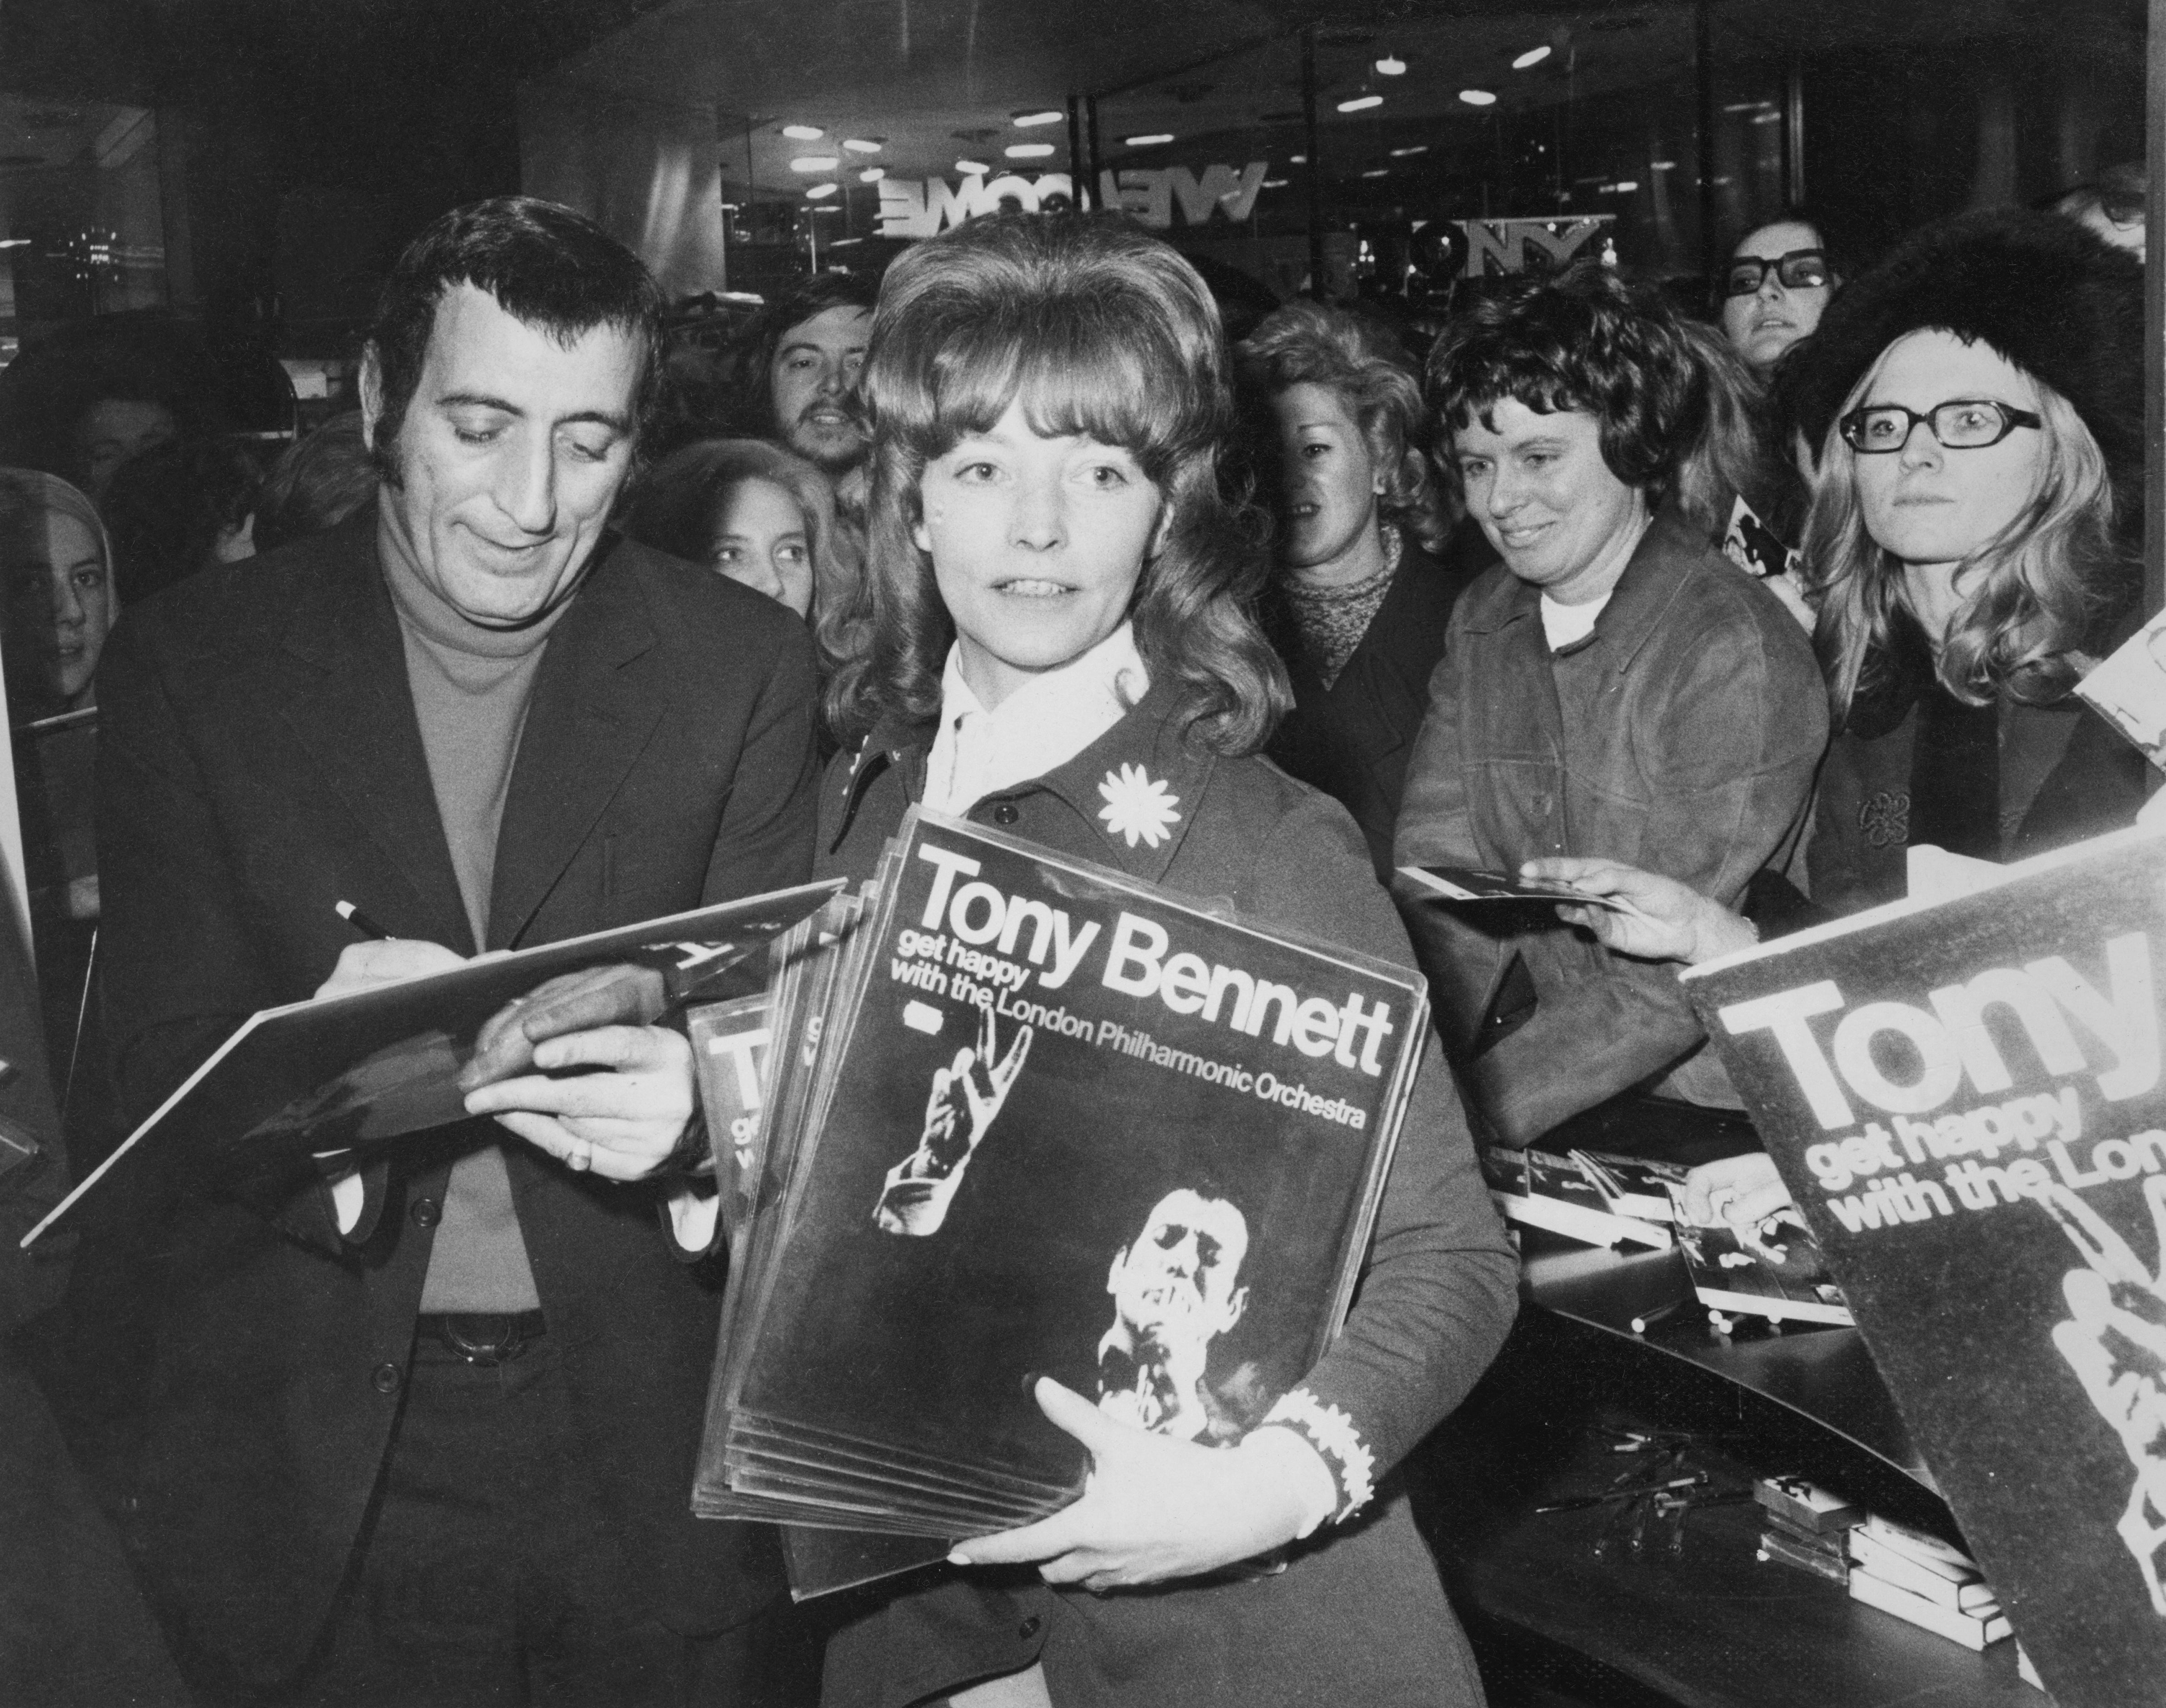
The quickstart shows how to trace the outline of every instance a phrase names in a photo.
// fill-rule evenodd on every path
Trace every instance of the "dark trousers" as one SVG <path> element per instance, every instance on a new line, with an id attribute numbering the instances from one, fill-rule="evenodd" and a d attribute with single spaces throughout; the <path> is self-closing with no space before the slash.
<path id="1" fill-rule="evenodd" d="M 796 1704 L 816 1697 L 817 1654 L 800 1653 L 787 1610 L 715 1638 L 685 1638 L 654 1617 L 632 1592 L 624 1537 L 604 1504 L 573 1423 L 554 1344 L 546 1333 L 526 1344 L 516 1358 L 490 1368 L 471 1365 L 425 1332 L 417 1342 L 400 1421 L 358 1563 L 335 1612 L 326 1657 L 292 1700 L 308 1708 L 633 1708 Z"/>

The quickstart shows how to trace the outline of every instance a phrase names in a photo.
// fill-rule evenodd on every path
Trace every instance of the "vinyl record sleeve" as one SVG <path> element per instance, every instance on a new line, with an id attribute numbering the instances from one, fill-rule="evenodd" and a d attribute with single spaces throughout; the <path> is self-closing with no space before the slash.
<path id="1" fill-rule="evenodd" d="M 1425 988 L 1413 972 L 1231 920 L 1159 890 L 968 824 L 917 813 L 905 821 L 862 992 L 843 1021 L 845 1043 L 821 1065 L 832 1102 L 799 1152 L 767 1290 L 729 1360 L 726 1410 L 903 1456 L 1079 1492 L 1086 1461 L 1081 1447 L 1043 1420 L 1028 1390 L 1036 1373 L 1203 1440 L 1234 1440 L 1313 1363 L 1345 1314 L 1427 1025 Z M 1165 1341 L 1206 1349 L 1195 1388 L 1145 1387 L 1165 1368 L 1124 1322 L 1157 1312 Z"/>
<path id="2" fill-rule="evenodd" d="M 1573 1149 L 1568 1155 L 1596 1189 L 1609 1214 L 1669 1223 L 1677 1220 L 1669 1188 L 1683 1184 L 1688 1171 L 1679 1164 L 1583 1149 Z"/>
<path id="3" fill-rule="evenodd" d="M 722 1003 L 704 1004 L 687 1010 L 685 1031 L 693 1052 L 695 1078 L 720 1202 L 720 1213 L 725 1243 L 735 1246 L 757 1205 L 761 1162 L 757 1147 L 769 1057 L 769 994 L 763 991 Z"/>
<path id="4" fill-rule="evenodd" d="M 1396 869 L 1411 887 L 1406 893 L 1418 899 L 1465 904 L 1494 902 L 1574 904 L 1630 914 L 1636 910 L 1617 897 L 1588 892 L 1563 881 L 1527 878 L 1498 871 L 1456 867 L 1405 865 Z"/>
<path id="5" fill-rule="evenodd" d="M 1794 1210 L 1784 1210 L 1760 1220 L 1743 1234 L 1726 1221 L 1694 1222 L 1684 1211 L 1683 1186 L 1675 1187 L 1675 1237 L 1699 1303 L 1730 1313 L 1762 1316 L 1778 1322 L 1851 1326 L 1854 1320 L 1807 1225 Z"/>
<path id="6" fill-rule="evenodd" d="M 693 999 L 828 899 L 838 886 L 831 881 L 706 907 L 496 957 L 478 957 L 441 973 L 260 1011 L 251 1017 L 21 1241 L 34 1241 L 141 1142 L 199 1144 L 214 1170 L 239 1173 L 292 1165 L 307 1156 L 350 1149 L 464 1118 L 463 1099 L 456 1082 L 483 1025 L 508 1003 L 559 974 L 624 962 L 659 968 L 672 998 Z"/>
<path id="7" fill-rule="evenodd" d="M 2062 1708 L 2116 1708 L 2157 1700 L 2166 1663 L 2166 1088 L 2161 1088 L 2161 994 L 2166 994 L 2166 839 L 2141 829 L 2113 835 L 2009 867 L 1993 887 L 1934 904 L 1896 904 L 1687 972 L 1684 984 L 1763 1136 L 1969 1546 Z"/>
<path id="8" fill-rule="evenodd" d="M 1481 1163 L 1493 1200 L 1507 1220 L 1536 1226 L 1591 1245 L 1612 1247 L 1627 1242 L 1656 1249 L 1667 1247 L 1673 1241 L 1667 1224 L 1611 1212 L 1593 1179 L 1572 1158 L 1535 1149 L 1491 1145 L 1482 1147 Z"/>
<path id="9" fill-rule="evenodd" d="M 752 1312 L 759 1278 L 777 1238 L 790 1161 L 798 1136 L 810 1070 L 806 1042 L 808 1035 L 816 1044 L 821 1029 L 805 1025 L 808 1004 L 815 1001 L 815 986 L 835 978 L 843 962 L 838 946 L 846 941 L 862 913 L 860 899 L 837 895 L 777 941 L 769 949 L 769 1034 L 761 1083 L 761 1104 L 741 1157 L 732 1157 L 746 1198 L 739 1205 L 746 1220 L 729 1238 L 730 1262 L 719 1328 L 717 1360 L 710 1389 L 710 1417 L 723 1406 L 723 1384 L 728 1373 L 728 1350 L 742 1342 Z"/>

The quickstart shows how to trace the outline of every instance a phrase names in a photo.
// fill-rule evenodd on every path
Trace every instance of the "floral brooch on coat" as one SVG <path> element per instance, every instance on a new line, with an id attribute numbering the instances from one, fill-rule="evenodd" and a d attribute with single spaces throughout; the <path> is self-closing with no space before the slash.
<path id="1" fill-rule="evenodd" d="M 1130 849 L 1140 841 L 1154 849 L 1166 840 L 1182 815 L 1176 810 L 1179 798 L 1171 794 L 1165 782 L 1150 778 L 1141 765 L 1129 763 L 1107 772 L 1098 789 L 1106 804 L 1099 815 L 1111 835 L 1123 837 Z"/>

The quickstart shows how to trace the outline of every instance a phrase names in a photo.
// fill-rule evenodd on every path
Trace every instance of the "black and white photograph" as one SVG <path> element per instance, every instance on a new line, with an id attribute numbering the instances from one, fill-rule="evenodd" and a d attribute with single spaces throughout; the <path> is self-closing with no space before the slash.
<path id="1" fill-rule="evenodd" d="M 2153 952 L 2165 875 L 2166 198 L 2166 0 L 0 0 L 0 1708 L 2166 1708 L 2166 973 Z M 1852 1516 L 1824 1532 L 1782 1490 Z"/>

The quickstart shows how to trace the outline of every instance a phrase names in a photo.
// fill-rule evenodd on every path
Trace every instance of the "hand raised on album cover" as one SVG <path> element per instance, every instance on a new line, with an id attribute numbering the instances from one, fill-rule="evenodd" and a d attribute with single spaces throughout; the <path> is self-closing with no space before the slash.
<path id="1" fill-rule="evenodd" d="M 2166 1275 L 2153 1277 L 2121 1236 L 2073 1191 L 2049 1182 L 2035 1194 L 2083 1255 L 2088 1266 L 2068 1270 L 2062 1284 L 2073 1317 L 2053 1326 L 2052 1340 L 2100 1415 L 2116 1429 L 2137 1474 L 2117 1531 L 2139 1567 L 2155 1611 L 2166 1617 Z M 2166 1176 L 2145 1180 L 2145 1194 L 2158 1238 L 2162 1268 L 2166 1268 Z"/>
<path id="2" fill-rule="evenodd" d="M 888 1172 L 874 1214 L 874 1222 L 884 1232 L 927 1237 L 940 1229 L 972 1155 L 982 1141 L 1020 1073 L 1034 1033 L 1032 1025 L 1021 1025 L 1004 1054 L 999 1052 L 996 1021 L 990 1006 L 980 1010 L 980 1025 L 977 1046 L 958 1050 L 951 1066 L 936 1070 L 928 1097 L 922 1136 L 914 1152 Z"/>

